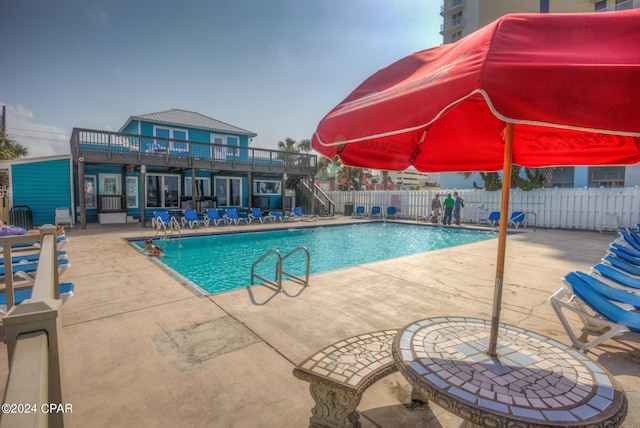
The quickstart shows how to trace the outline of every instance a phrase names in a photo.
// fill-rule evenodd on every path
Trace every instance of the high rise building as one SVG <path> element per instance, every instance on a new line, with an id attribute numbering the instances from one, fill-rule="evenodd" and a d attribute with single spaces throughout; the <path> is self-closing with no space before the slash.
<path id="1" fill-rule="evenodd" d="M 546 13 L 597 12 L 621 10 L 636 8 L 640 8 L 640 0 L 605 0 L 599 1 L 591 0 L 502 0 L 443 0 L 440 14 L 443 19 L 443 24 L 441 24 L 440 33 L 443 37 L 443 44 L 452 43 L 486 25 L 504 15 L 510 13 Z"/>
<path id="2" fill-rule="evenodd" d="M 440 30 L 444 44 L 455 42 L 506 14 L 513 13 L 570 13 L 609 12 L 640 8 L 640 0 L 495 0 L 443 0 L 440 13 L 443 19 Z M 549 187 L 620 187 L 640 185 L 640 165 L 633 166 L 573 167 L 554 168 L 551 182 L 546 185 Z M 472 188 L 475 181 L 480 187 L 484 183 L 477 172 L 468 177 L 457 173 L 442 173 L 440 177 L 440 188 Z"/>

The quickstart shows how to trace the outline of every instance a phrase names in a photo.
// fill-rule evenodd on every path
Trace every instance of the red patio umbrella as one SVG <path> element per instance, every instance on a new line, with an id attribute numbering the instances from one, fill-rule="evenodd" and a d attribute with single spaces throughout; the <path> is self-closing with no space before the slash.
<path id="1" fill-rule="evenodd" d="M 622 12 L 571 14 L 515 14 L 506 16 L 455 43 L 421 51 L 404 58 L 372 75 L 321 120 L 312 139 L 312 148 L 331 159 L 339 155 L 344 165 L 401 171 L 412 165 L 422 172 L 503 171 L 501 218 L 507 219 L 511 163 L 526 167 L 585 165 L 624 165 L 640 163 L 640 9 Z M 500 225 L 491 336 L 489 354 L 495 356 L 501 303 L 507 223 L 503 220 Z"/>

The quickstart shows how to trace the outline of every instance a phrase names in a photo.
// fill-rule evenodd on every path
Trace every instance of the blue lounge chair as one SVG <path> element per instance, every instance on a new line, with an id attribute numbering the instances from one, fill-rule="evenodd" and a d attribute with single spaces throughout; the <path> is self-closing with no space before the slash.
<path id="1" fill-rule="evenodd" d="M 634 275 L 640 277 L 640 266 L 635 265 L 624 260 L 611 255 L 607 255 L 601 260 L 605 263 L 614 267 L 619 270 L 628 274 Z"/>
<path id="2" fill-rule="evenodd" d="M 634 229 L 630 227 L 628 227 L 627 230 L 628 234 L 633 238 L 636 243 L 640 244 L 640 234 Z"/>
<path id="3" fill-rule="evenodd" d="M 11 248 L 19 250 L 40 250 L 40 241 L 32 243 L 12 244 Z M 59 250 L 63 248 L 65 244 L 70 241 L 63 235 L 56 237 L 57 247 Z M 2 250 L 3 246 L 0 246 L 0 250 Z"/>
<path id="4" fill-rule="evenodd" d="M 640 251 L 638 251 L 628 246 L 615 241 L 610 244 L 610 248 L 613 248 L 621 252 L 623 252 L 632 257 L 634 257 L 640 259 Z"/>
<path id="5" fill-rule="evenodd" d="M 269 217 L 265 216 L 262 214 L 262 210 L 260 208 L 252 207 L 249 216 L 252 217 L 252 221 L 257 219 L 260 223 L 264 223 L 264 221 L 268 218 L 270 218 L 273 223 L 274 219 L 274 218 L 270 216 Z"/>
<path id="6" fill-rule="evenodd" d="M 640 314 L 631 310 L 627 310 L 614 303 L 604 295 L 600 293 L 576 273 L 570 273 L 563 278 L 567 286 L 560 289 L 549 298 L 551 304 L 575 348 L 582 349 L 590 349 L 619 334 L 630 331 L 640 334 Z M 562 310 L 567 310 L 576 313 L 587 329 L 598 336 L 587 342 L 579 340 Z M 590 308 L 594 313 L 589 312 L 586 307 Z"/>
<path id="7" fill-rule="evenodd" d="M 610 254 L 620 259 L 637 266 L 640 266 L 640 258 L 629 254 L 628 252 L 616 247 L 611 247 L 606 251 Z"/>
<path id="8" fill-rule="evenodd" d="M 305 214 L 300 207 L 294 207 L 292 210 L 293 217 L 296 218 L 301 218 L 303 221 L 316 220 L 318 216 L 314 214 Z"/>
<path id="9" fill-rule="evenodd" d="M 59 291 L 60 299 L 64 304 L 74 293 L 74 283 L 70 282 L 64 283 L 59 283 Z M 31 297 L 32 291 L 32 286 L 27 288 L 20 288 L 14 289 L 14 305 L 18 305 Z M 0 313 L 6 314 L 7 310 L 7 300 L 6 291 L 2 291 L 0 294 Z"/>
<path id="10" fill-rule="evenodd" d="M 200 218 L 195 210 L 191 209 L 187 209 L 183 211 L 182 226 L 183 228 L 187 223 L 191 229 L 195 226 L 199 225 L 203 227 L 208 227 L 210 221 L 205 217 L 204 219 Z"/>
<path id="11" fill-rule="evenodd" d="M 511 216 L 508 223 L 508 226 L 513 226 L 517 229 L 521 224 L 525 229 L 527 224 L 526 218 L 526 214 L 524 212 L 518 211 L 514 211 Z"/>
<path id="12" fill-rule="evenodd" d="M 359 217 L 364 218 L 366 214 L 365 213 L 365 207 L 363 206 L 357 206 L 355 210 L 352 214 L 352 217 Z"/>
<path id="13" fill-rule="evenodd" d="M 285 217 L 282 212 L 273 211 L 271 212 L 270 213 L 270 217 L 271 215 L 274 219 L 274 221 L 277 221 L 284 222 L 285 218 Z"/>
<path id="14" fill-rule="evenodd" d="M 216 226 L 217 226 L 222 222 L 223 224 L 227 224 L 227 219 L 225 216 L 224 218 L 220 216 L 219 211 L 215 208 L 208 208 L 206 211 L 205 215 L 205 219 L 209 221 L 209 224 L 212 223 Z"/>
<path id="15" fill-rule="evenodd" d="M 608 299 L 622 304 L 627 306 L 631 309 L 636 310 L 640 308 L 640 295 L 635 294 L 617 287 L 613 287 L 601 281 L 596 277 L 577 270 L 574 274 L 588 284 L 599 293 Z"/>
<path id="16" fill-rule="evenodd" d="M 227 208 L 226 211 L 226 215 L 228 219 L 236 225 L 237 225 L 242 221 L 244 221 L 246 225 L 247 224 L 251 223 L 251 218 L 249 217 L 240 217 L 237 212 L 238 211 L 234 208 Z"/>
<path id="17" fill-rule="evenodd" d="M 152 222 L 152 226 L 156 231 L 156 233 L 162 231 L 166 232 L 168 229 L 171 233 L 175 230 L 180 230 L 180 225 L 176 218 L 172 216 L 170 217 L 168 211 L 155 211 L 153 215 Z"/>
<path id="18" fill-rule="evenodd" d="M 622 243 L 623 242 L 624 242 L 630 247 L 637 251 L 640 251 L 640 242 L 639 242 L 631 235 L 630 235 L 628 231 L 624 230 L 620 230 L 619 234 L 623 239 Z"/>
<path id="19" fill-rule="evenodd" d="M 294 218 L 293 216 L 289 215 L 285 215 L 281 212 L 275 211 L 271 211 L 269 214 L 275 223 L 275 221 L 278 221 L 283 222 L 289 220 L 293 220 Z"/>
<path id="20" fill-rule="evenodd" d="M 602 263 L 593 266 L 593 270 L 597 273 L 603 277 L 623 286 L 638 290 L 640 290 L 640 278 L 635 278 L 609 265 Z"/>
<path id="21" fill-rule="evenodd" d="M 12 265 L 12 271 L 13 275 L 32 283 L 34 282 L 34 277 L 29 274 L 35 274 L 37 269 L 38 265 L 37 263 L 22 263 Z M 58 260 L 59 277 L 63 274 L 70 265 L 69 259 Z M 5 273 L 5 268 L 3 264 L 0 268 L 0 280 L 4 279 Z"/>
<path id="22" fill-rule="evenodd" d="M 371 211 L 371 212 L 369 215 L 370 218 L 376 217 L 380 218 L 382 214 L 380 206 L 372 206 Z"/>
<path id="23" fill-rule="evenodd" d="M 12 256 L 12 263 L 14 264 L 27 263 L 31 263 L 39 261 L 40 253 L 33 253 L 33 254 L 14 256 Z M 66 251 L 58 251 L 58 259 L 67 259 L 68 257 Z M 0 265 L 4 265 L 4 258 L 0 256 Z"/>
<path id="24" fill-rule="evenodd" d="M 492 212 L 491 212 L 488 218 L 489 223 L 493 228 L 500 220 L 500 212 L 496 211 Z"/>
<path id="25" fill-rule="evenodd" d="M 386 210 L 386 217 L 392 217 L 397 218 L 398 216 L 398 212 L 396 207 L 394 206 L 388 206 Z"/>

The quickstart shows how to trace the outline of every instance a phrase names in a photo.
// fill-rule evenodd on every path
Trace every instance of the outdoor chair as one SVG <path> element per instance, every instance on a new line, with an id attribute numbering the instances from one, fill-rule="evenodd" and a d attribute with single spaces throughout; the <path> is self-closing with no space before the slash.
<path id="1" fill-rule="evenodd" d="M 292 210 L 293 217 L 296 218 L 300 218 L 304 221 L 313 220 L 317 219 L 318 216 L 314 214 L 305 214 L 300 207 L 294 207 Z"/>
<path id="2" fill-rule="evenodd" d="M 156 233 L 163 231 L 166 233 L 168 229 L 171 233 L 175 230 L 180 230 L 180 225 L 176 218 L 172 216 L 170 217 L 168 211 L 155 211 L 153 215 L 152 222 L 152 226 L 156 231 Z"/>
<path id="3" fill-rule="evenodd" d="M 195 210 L 191 209 L 187 209 L 183 211 L 182 224 L 183 228 L 187 223 L 191 229 L 195 226 L 199 225 L 203 227 L 208 227 L 210 221 L 205 217 L 204 219 L 200 218 Z"/>
<path id="4" fill-rule="evenodd" d="M 394 206 L 388 206 L 386 210 L 386 217 L 392 217 L 397 218 L 398 216 L 398 212 L 396 207 Z"/>
<path id="5" fill-rule="evenodd" d="M 380 218 L 382 214 L 381 211 L 381 207 L 379 206 L 372 206 L 371 211 L 371 212 L 369 215 L 370 218 L 376 217 Z"/>
<path id="6" fill-rule="evenodd" d="M 252 220 L 258 220 L 262 225 L 267 218 L 271 218 L 272 222 L 274 220 L 273 217 L 269 216 L 269 217 L 265 216 L 262 214 L 262 210 L 259 208 L 253 207 L 251 208 L 251 212 L 248 216 L 252 218 Z"/>
<path id="7" fill-rule="evenodd" d="M 619 299 L 635 303 L 635 298 L 629 298 L 630 292 L 622 295 L 617 291 L 611 291 L 612 287 L 602 287 L 598 285 L 596 279 L 585 274 L 580 275 L 572 272 L 564 277 L 566 286 L 560 289 L 549 298 L 551 304 L 574 347 L 581 349 L 589 349 L 600 344 L 613 337 L 625 332 L 630 332 L 640 333 L 640 313 L 621 307 L 611 301 Z M 586 341 L 580 340 L 570 325 L 563 310 L 575 313 L 580 319 L 587 331 L 597 336 L 593 339 Z M 591 277 L 594 281 L 586 280 Z M 601 291 L 609 294 L 604 295 Z"/>
<path id="8" fill-rule="evenodd" d="M 55 225 L 58 226 L 69 225 L 73 229 L 73 222 L 70 211 L 67 207 L 55 208 Z"/>
<path id="9" fill-rule="evenodd" d="M 525 229 L 527 224 L 526 218 L 526 214 L 524 212 L 520 211 L 514 211 L 511 216 L 508 223 L 508 226 L 513 226 L 517 229 L 521 224 Z"/>
<path id="10" fill-rule="evenodd" d="M 363 206 L 357 206 L 355 210 L 352 215 L 352 217 L 360 217 L 364 218 L 365 214 L 365 207 Z"/>
<path id="11" fill-rule="evenodd" d="M 600 232 L 601 234 L 603 230 L 608 229 L 618 230 L 618 228 L 619 228 L 617 215 L 613 213 L 606 213 L 600 227 Z"/>
<path id="12" fill-rule="evenodd" d="M 213 223 L 215 225 L 213 226 L 218 226 L 222 221 L 223 225 L 228 223 L 228 221 L 226 217 L 221 217 L 217 208 L 208 208 L 206 211 L 205 216 L 205 220 L 209 220 L 209 224 Z"/>
<path id="13" fill-rule="evenodd" d="M 36 274 L 38 263 L 18 263 L 11 266 L 13 276 L 23 279 L 31 283 L 35 281 L 34 275 Z M 57 259 L 58 269 L 58 275 L 59 277 L 65 272 L 68 267 L 70 267 L 70 263 L 68 259 Z M 5 264 L 0 267 L 0 281 L 4 281 L 6 273 L 5 268 Z"/>
<path id="14" fill-rule="evenodd" d="M 39 261 L 40 253 L 32 253 L 34 254 L 20 255 L 16 256 L 12 256 L 12 264 L 35 263 Z M 66 251 L 58 251 L 58 260 L 69 258 Z M 4 257 L 0 257 L 0 265 L 4 265 Z"/>
<path id="15" fill-rule="evenodd" d="M 31 298 L 32 292 L 32 286 L 27 288 L 14 288 L 14 305 L 18 305 L 26 300 Z M 74 283 L 71 282 L 59 283 L 59 293 L 60 299 L 64 304 L 74 293 Z M 0 291 L 0 314 L 5 315 L 7 312 L 7 298 L 6 291 Z"/>
<path id="16" fill-rule="evenodd" d="M 248 224 L 251 223 L 252 218 L 248 217 L 244 217 L 239 216 L 236 209 L 234 208 L 227 208 L 226 211 L 226 217 L 230 220 L 228 221 L 233 222 L 233 224 L 237 225 L 242 221 L 246 223 L 244 224 Z"/>

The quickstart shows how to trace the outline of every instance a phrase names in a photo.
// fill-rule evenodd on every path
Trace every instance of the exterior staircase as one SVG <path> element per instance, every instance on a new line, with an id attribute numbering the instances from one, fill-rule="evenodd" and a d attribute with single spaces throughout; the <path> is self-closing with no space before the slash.
<path id="1" fill-rule="evenodd" d="M 302 208 L 305 213 L 316 214 L 322 217 L 333 216 L 335 213 L 335 202 L 321 189 L 317 186 L 312 178 L 307 178 L 291 177 L 287 179 L 286 186 L 287 189 L 294 189 L 296 194 L 296 205 Z"/>

